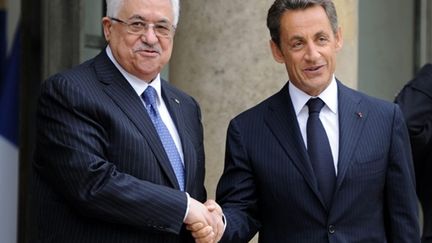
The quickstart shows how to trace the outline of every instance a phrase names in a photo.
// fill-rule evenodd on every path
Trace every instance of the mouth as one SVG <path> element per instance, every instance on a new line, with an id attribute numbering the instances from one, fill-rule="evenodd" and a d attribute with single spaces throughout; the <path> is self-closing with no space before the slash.
<path id="1" fill-rule="evenodd" d="M 305 72 L 316 72 L 321 70 L 324 66 L 325 65 L 317 65 L 319 66 L 315 66 L 309 67 L 304 69 Z"/>
<path id="2" fill-rule="evenodd" d="M 155 53 L 159 54 L 159 51 L 152 49 L 143 49 L 139 50 L 136 51 L 140 52 L 151 53 Z"/>
<path id="3" fill-rule="evenodd" d="M 143 50 L 144 52 L 151 53 L 155 53 L 159 54 L 160 53 L 156 50 Z"/>
<path id="4" fill-rule="evenodd" d="M 160 55 L 160 51 L 153 49 L 138 49 L 140 50 L 136 50 L 135 52 L 140 54 L 141 55 L 148 57 L 155 57 Z"/>

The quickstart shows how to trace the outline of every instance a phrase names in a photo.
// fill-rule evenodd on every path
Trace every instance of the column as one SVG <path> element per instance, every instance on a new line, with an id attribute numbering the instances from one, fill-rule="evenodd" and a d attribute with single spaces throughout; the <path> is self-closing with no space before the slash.
<path id="1" fill-rule="evenodd" d="M 341 80 L 345 84 L 352 88 L 357 88 L 358 76 L 358 0 L 334 0 L 336 7 L 338 15 L 339 25 L 341 27 L 344 40 L 344 45 L 342 50 L 338 55 L 336 73 L 337 78 Z"/>

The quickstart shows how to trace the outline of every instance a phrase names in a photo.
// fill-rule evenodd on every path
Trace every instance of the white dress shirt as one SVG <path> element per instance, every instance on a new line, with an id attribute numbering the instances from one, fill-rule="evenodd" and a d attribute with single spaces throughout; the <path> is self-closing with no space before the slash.
<path id="1" fill-rule="evenodd" d="M 319 116 L 327 135 L 331 149 L 336 174 L 337 176 L 337 171 L 339 147 L 339 130 L 338 107 L 338 93 L 337 84 L 335 78 L 333 77 L 331 82 L 327 88 L 320 94 L 318 96 L 325 104 L 321 111 Z M 307 149 L 307 142 L 306 125 L 309 114 L 309 110 L 306 104 L 310 98 L 315 98 L 305 93 L 290 82 L 289 83 L 289 92 L 294 108 L 305 146 Z"/>

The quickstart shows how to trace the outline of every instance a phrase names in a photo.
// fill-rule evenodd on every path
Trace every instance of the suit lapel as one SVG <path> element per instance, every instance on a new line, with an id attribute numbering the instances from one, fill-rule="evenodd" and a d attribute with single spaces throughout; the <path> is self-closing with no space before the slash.
<path id="1" fill-rule="evenodd" d="M 140 97 L 136 93 L 134 90 L 109 59 L 104 50 L 103 53 L 96 58 L 95 65 L 96 72 L 100 81 L 105 84 L 104 90 L 118 106 L 135 125 L 144 137 L 167 176 L 173 187 L 179 189 L 178 183 L 162 144 L 149 116 L 146 112 Z"/>
<path id="2" fill-rule="evenodd" d="M 194 148 L 186 130 L 187 125 L 184 119 L 182 108 L 182 101 L 171 89 L 165 81 L 161 80 L 162 89 L 163 97 L 172 118 L 176 126 L 182 145 L 184 161 L 185 171 L 185 190 L 191 187 L 190 182 L 193 181 L 194 173 L 196 170 L 196 153 L 194 152 Z"/>
<path id="3" fill-rule="evenodd" d="M 300 131 L 294 109 L 290 98 L 287 83 L 278 94 L 276 94 L 270 102 L 268 111 L 265 116 L 265 120 L 268 127 L 272 132 L 282 147 L 283 147 L 291 161 L 303 176 L 310 187 L 320 200 L 323 203 L 318 190 L 317 184 L 302 137 Z"/>
<path id="4" fill-rule="evenodd" d="M 356 145 L 362 132 L 363 128 L 368 116 L 368 110 L 366 106 L 361 103 L 361 97 L 355 92 L 346 87 L 338 81 L 339 128 L 340 135 L 339 144 L 338 176 L 337 177 L 335 194 L 338 191 L 346 174 L 346 172 L 352 162 L 352 157 L 356 147 Z"/>

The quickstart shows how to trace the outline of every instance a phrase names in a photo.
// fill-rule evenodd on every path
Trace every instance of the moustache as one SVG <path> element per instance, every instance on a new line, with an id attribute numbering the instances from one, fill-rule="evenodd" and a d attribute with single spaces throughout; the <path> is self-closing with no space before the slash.
<path id="1" fill-rule="evenodd" d="M 160 46 L 154 45 L 149 45 L 145 43 L 144 43 L 138 47 L 133 48 L 134 53 L 135 52 L 146 51 L 151 52 L 155 52 L 159 54 L 162 52 L 160 51 L 162 51 Z"/>

